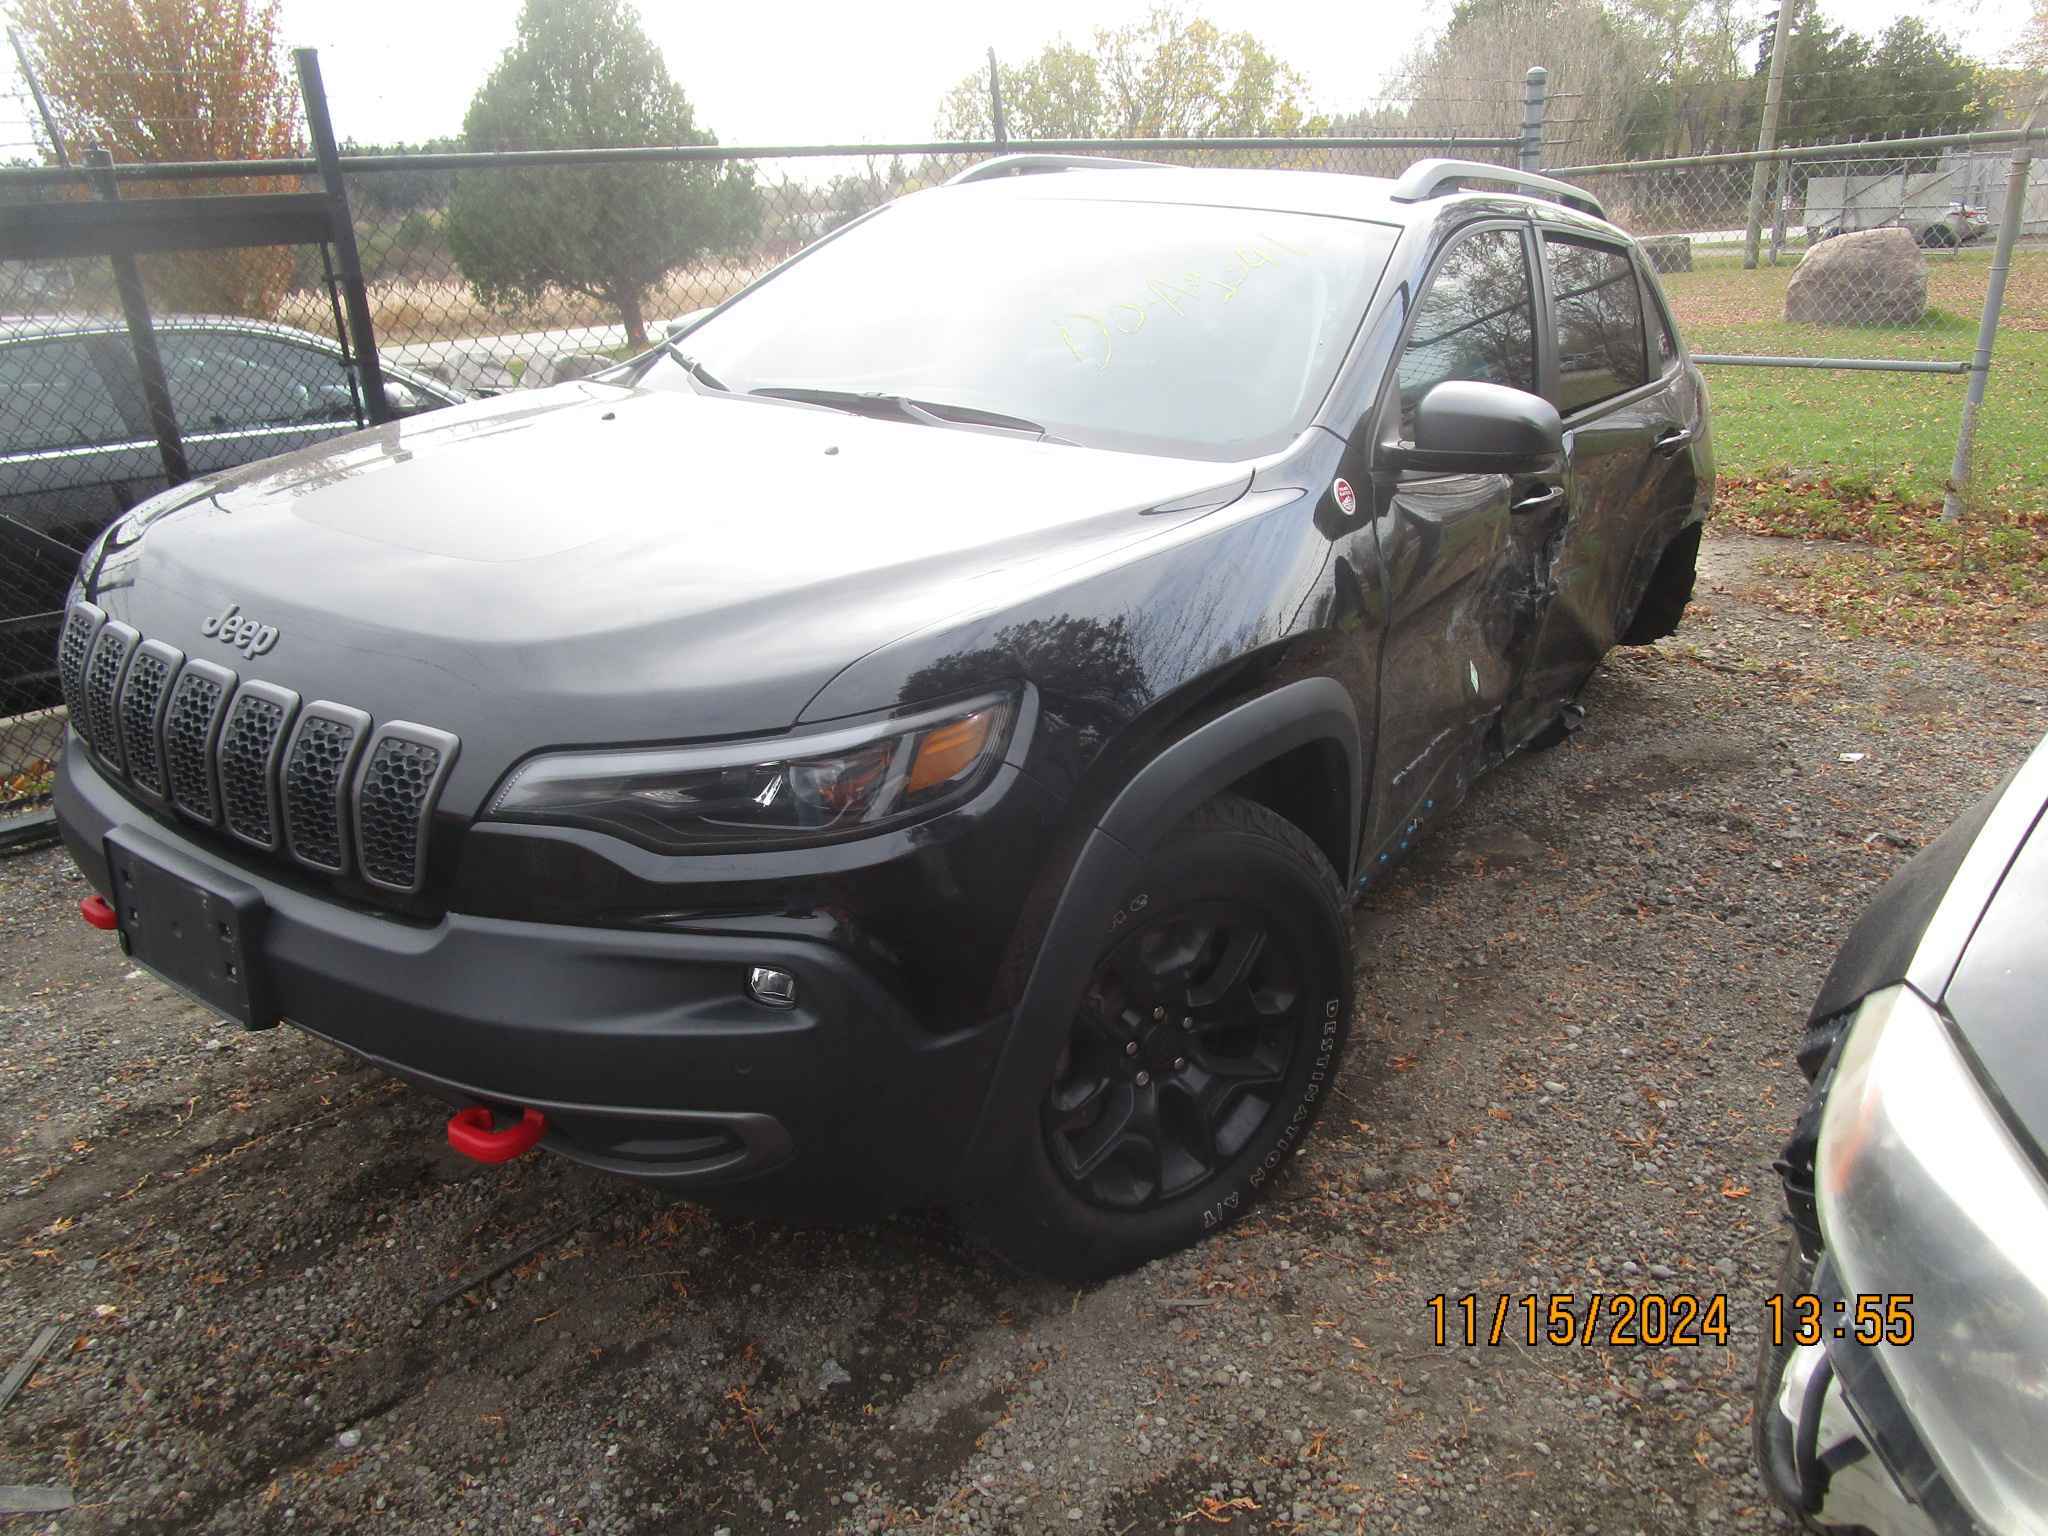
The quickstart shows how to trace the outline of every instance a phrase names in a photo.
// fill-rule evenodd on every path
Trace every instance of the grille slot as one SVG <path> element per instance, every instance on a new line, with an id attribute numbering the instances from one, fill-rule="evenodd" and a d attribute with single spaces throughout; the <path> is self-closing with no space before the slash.
<path id="1" fill-rule="evenodd" d="M 409 722 L 390 722 L 379 727 L 370 742 L 356 780 L 357 846 L 362 876 L 372 884 L 397 891 L 416 891 L 424 878 L 426 827 L 442 784 L 458 749 L 457 737 Z"/>
<path id="2" fill-rule="evenodd" d="M 315 701 L 304 711 L 283 756 L 281 795 L 287 844 L 294 858 L 312 868 L 338 874 L 347 871 L 350 845 L 348 803 L 353 771 L 370 730 L 370 718 L 365 712 L 327 701 Z"/>
<path id="3" fill-rule="evenodd" d="M 123 761 L 117 704 L 119 689 L 130 658 L 141 636 L 129 625 L 109 620 L 101 624 L 87 660 L 83 685 L 86 736 L 99 754 L 117 773 L 122 770 Z"/>
<path id="4" fill-rule="evenodd" d="M 81 601 L 72 605 L 67 615 L 60 639 L 58 657 L 61 687 L 71 721 L 82 735 L 87 729 L 84 687 L 87 663 L 97 632 L 105 620 L 104 612 L 93 604 Z"/>
<path id="5" fill-rule="evenodd" d="M 214 766 L 214 753 L 227 704 L 238 683 L 235 672 L 210 662 L 196 659 L 187 662 L 173 685 L 166 712 L 163 734 L 166 773 L 172 802 L 180 810 L 211 827 L 220 824 L 219 792 Z"/>
<path id="6" fill-rule="evenodd" d="M 237 690 L 221 728 L 217 754 L 222 815 L 227 831 L 253 845 L 273 852 L 280 847 L 276 766 L 299 698 L 292 692 L 263 682 L 247 681 Z"/>
<path id="7" fill-rule="evenodd" d="M 183 660 L 182 653 L 158 641 L 142 641 L 131 660 L 119 703 L 119 727 L 128 775 L 135 785 L 160 800 L 168 795 L 168 786 L 160 744 L 162 719 L 169 699 L 171 682 Z"/>

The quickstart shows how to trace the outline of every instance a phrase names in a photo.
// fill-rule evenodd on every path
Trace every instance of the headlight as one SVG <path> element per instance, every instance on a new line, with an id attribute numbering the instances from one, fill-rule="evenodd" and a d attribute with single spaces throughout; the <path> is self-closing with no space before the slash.
<path id="1" fill-rule="evenodd" d="M 995 695 L 896 717 L 775 738 L 700 746 L 558 753 L 537 757 L 515 769 L 489 804 L 487 819 L 587 826 L 663 851 L 703 852 L 717 846 L 784 846 L 866 834 L 933 814 L 972 796 L 1001 758 L 1015 714 L 1015 698 Z"/>
<path id="2" fill-rule="evenodd" d="M 1988 1531 L 2048 1533 L 2048 1324 L 2048 1189 L 1985 1097 L 1936 1013 L 1913 992 L 1899 986 L 1873 995 L 1860 1008 L 1828 1094 L 1819 1139 L 1817 1186 L 1823 1232 L 1849 1295 L 1911 1293 L 1912 1342 L 1878 1344 L 1879 1361 L 1957 1495 Z"/>

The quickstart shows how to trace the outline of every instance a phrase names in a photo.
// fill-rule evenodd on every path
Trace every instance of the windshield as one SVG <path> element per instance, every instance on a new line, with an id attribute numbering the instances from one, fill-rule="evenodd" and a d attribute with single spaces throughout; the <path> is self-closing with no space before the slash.
<path id="1" fill-rule="evenodd" d="M 1399 233 L 1392 227 L 1341 218 L 1241 208 L 950 194 L 909 198 L 819 248 L 689 333 L 679 345 L 713 378 L 732 391 L 816 389 L 868 391 L 1020 418 L 1056 437 L 1094 446 L 1226 461 L 1281 448 L 1306 426 L 1330 385 Z M 689 388 L 682 365 L 666 352 L 651 359 L 641 383 Z"/>

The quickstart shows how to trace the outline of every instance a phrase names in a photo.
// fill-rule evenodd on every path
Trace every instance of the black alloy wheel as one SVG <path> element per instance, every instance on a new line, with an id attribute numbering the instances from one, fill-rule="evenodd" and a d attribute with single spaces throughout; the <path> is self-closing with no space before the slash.
<path id="1" fill-rule="evenodd" d="M 1300 983 L 1302 968 L 1283 927 L 1250 899 L 1213 899 L 1175 908 L 1138 924 L 1104 956 L 1095 970 L 1043 1107 L 1044 1129 L 1054 1166 L 1074 1192 L 1093 1205 L 1121 1212 L 1140 1211 L 1180 1197 L 1213 1178 L 1250 1142 L 1278 1105 L 1296 1052 L 1313 1037 Z"/>

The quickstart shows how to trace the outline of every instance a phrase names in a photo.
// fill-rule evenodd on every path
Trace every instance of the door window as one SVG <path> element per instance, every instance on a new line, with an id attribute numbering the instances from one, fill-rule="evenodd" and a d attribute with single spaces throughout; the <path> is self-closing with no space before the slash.
<path id="1" fill-rule="evenodd" d="M 1634 389 L 1647 381 L 1641 289 L 1627 253 L 1607 246 L 1548 235 L 1544 237 L 1557 330 L 1560 411 L 1568 414 Z"/>
<path id="2" fill-rule="evenodd" d="M 1466 236 L 1450 249 L 1416 306 L 1415 317 L 1398 369 L 1403 438 L 1412 440 L 1416 405 L 1432 386 L 1448 380 L 1487 382 L 1529 391 L 1536 390 L 1535 315 L 1532 282 L 1525 245 L 1519 230 L 1496 227 Z"/>
<path id="3" fill-rule="evenodd" d="M 174 412 L 182 432 L 189 434 L 240 428 L 355 422 L 356 410 L 348 373 L 337 356 L 295 343 L 239 333 L 183 330 L 161 333 L 159 345 Z"/>
<path id="4" fill-rule="evenodd" d="M 0 347 L 0 453 L 8 454 L 123 442 L 133 437 L 89 354 L 87 341 L 78 339 L 52 339 Z"/>

